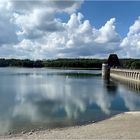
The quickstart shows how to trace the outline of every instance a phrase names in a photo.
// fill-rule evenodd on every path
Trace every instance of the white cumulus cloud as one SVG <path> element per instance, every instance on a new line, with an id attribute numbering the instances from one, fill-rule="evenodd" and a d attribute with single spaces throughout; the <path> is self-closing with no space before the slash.
<path id="1" fill-rule="evenodd" d="M 112 18 L 108 21 L 107 21 L 105 25 L 100 28 L 102 29 L 99 29 L 99 33 L 97 39 L 96 37 L 96 41 L 100 43 L 113 42 L 117 42 L 121 39 L 120 38 L 118 34 L 115 30 L 115 24 L 114 26 L 115 22 L 115 18 Z"/>
<path id="2" fill-rule="evenodd" d="M 0 28 L 4 29 L 1 35 L 0 40 L 0 48 L 1 54 L 0 52 L 1 57 L 3 56 L 8 57 L 13 56 L 11 57 L 28 58 L 35 59 L 65 57 L 95 57 L 100 56 L 105 57 L 109 53 L 113 53 L 120 50 L 120 44 L 121 40 L 119 35 L 116 31 L 115 24 L 115 18 L 109 19 L 102 27 L 98 29 L 94 27 L 86 17 L 81 13 L 76 11 L 81 5 L 84 1 L 75 1 L 77 0 L 69 1 L 41 1 L 43 0 L 27 1 L 28 0 L 20 1 L 8 0 L 5 2 L 0 2 L 0 10 L 1 10 L 3 17 L 1 21 Z M 67 21 L 60 18 L 65 13 L 69 18 Z M 7 52 L 8 50 L 11 51 L 10 56 Z M 7 48 L 10 46 L 10 49 Z"/>
<path id="3" fill-rule="evenodd" d="M 127 35 L 122 41 L 120 45 L 122 48 L 121 55 L 125 57 L 127 56 L 128 57 L 140 57 L 140 17 L 138 17 L 138 18 L 134 23 L 134 24 L 130 26 L 129 31 Z"/>

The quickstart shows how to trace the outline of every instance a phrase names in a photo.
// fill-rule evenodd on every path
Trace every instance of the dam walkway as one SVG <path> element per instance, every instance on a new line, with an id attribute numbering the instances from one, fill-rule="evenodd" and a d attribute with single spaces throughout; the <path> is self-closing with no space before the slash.
<path id="1" fill-rule="evenodd" d="M 135 70 L 127 69 L 123 69 L 111 68 L 110 71 L 110 77 L 119 79 L 128 80 L 139 82 L 140 82 L 140 70 Z"/>

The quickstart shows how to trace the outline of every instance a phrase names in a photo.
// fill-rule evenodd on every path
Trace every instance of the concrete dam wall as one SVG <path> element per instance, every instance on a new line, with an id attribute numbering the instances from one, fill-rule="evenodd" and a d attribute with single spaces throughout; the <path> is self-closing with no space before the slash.
<path id="1" fill-rule="evenodd" d="M 115 54 L 110 54 L 109 58 L 108 58 L 107 62 L 102 64 L 102 75 L 103 79 L 108 80 L 111 78 L 117 79 L 117 80 L 122 81 L 126 81 L 139 82 L 140 84 L 140 70 L 125 69 L 121 68 L 120 69 L 121 65 L 119 61 L 118 56 Z"/>
<path id="2" fill-rule="evenodd" d="M 124 80 L 131 81 L 140 82 L 140 70 L 123 69 L 113 68 L 111 68 L 107 65 L 109 64 L 103 64 L 102 67 L 102 75 L 103 79 L 108 80 L 111 78 L 114 78 L 120 80 Z"/>
<path id="3" fill-rule="evenodd" d="M 133 81 L 140 82 L 140 70 L 136 70 L 124 69 L 117 69 L 111 68 L 110 71 L 110 77 L 117 79 L 124 80 L 129 80 Z"/>

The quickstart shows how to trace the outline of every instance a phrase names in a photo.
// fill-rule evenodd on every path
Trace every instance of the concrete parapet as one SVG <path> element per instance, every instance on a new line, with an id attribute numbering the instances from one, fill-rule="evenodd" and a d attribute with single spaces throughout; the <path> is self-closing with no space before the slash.
<path id="1" fill-rule="evenodd" d="M 119 78 L 127 80 L 132 80 L 140 82 L 140 70 L 136 70 L 124 69 L 117 69 L 111 68 L 110 71 L 110 76 L 114 78 Z"/>

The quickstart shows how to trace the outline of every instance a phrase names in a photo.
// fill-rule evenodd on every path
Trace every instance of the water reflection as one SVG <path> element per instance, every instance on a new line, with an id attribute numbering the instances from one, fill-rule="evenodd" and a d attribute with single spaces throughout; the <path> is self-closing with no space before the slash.
<path id="1" fill-rule="evenodd" d="M 140 95 L 139 96 L 140 90 L 140 83 L 138 82 L 133 81 L 129 80 L 129 81 L 127 80 L 123 80 L 111 79 L 114 80 L 116 84 L 119 84 L 119 93 L 120 93 L 122 98 L 123 98 L 124 103 L 126 107 L 129 111 L 136 111 L 140 110 L 139 105 L 140 107 L 140 103 L 139 99 Z M 127 93 L 126 90 L 126 89 L 128 89 Z"/>
<path id="2" fill-rule="evenodd" d="M 101 77 L 83 77 L 79 78 L 69 77 L 65 75 L 59 75 L 55 74 L 50 76 L 48 73 L 53 72 L 45 69 L 19 69 L 13 70 L 9 69 L 10 72 L 16 74 L 16 72 L 21 73 L 26 73 L 26 74 L 11 76 L 5 75 L 1 76 L 0 81 L 0 104 L 1 102 L 0 111 L 0 132 L 1 134 L 5 133 L 9 131 L 22 131 L 22 129 L 29 129 L 42 127 L 45 128 L 49 128 L 61 126 L 75 125 L 79 122 L 95 121 L 108 116 L 115 112 L 118 113 L 122 111 L 135 110 L 140 110 L 140 96 L 134 92 L 132 92 L 112 81 L 102 81 Z M 58 72 L 56 69 L 56 73 Z"/>
<path id="3" fill-rule="evenodd" d="M 130 90 L 135 92 L 140 93 L 140 82 L 136 81 L 126 80 L 122 80 L 112 79 L 115 81 L 123 85 Z"/>
<path id="4" fill-rule="evenodd" d="M 104 82 L 104 86 L 106 89 L 108 94 L 109 93 L 114 94 L 114 96 L 117 92 L 118 85 L 116 83 L 109 79 L 110 80 L 105 80 Z"/>

